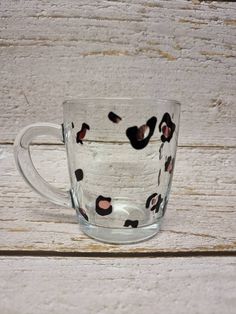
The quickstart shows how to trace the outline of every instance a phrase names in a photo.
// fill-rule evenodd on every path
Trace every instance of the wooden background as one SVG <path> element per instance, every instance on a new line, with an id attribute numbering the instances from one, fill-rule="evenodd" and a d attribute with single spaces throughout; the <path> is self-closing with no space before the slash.
<path id="1" fill-rule="evenodd" d="M 235 208 L 236 198 L 236 103 L 236 2 L 166 1 L 142 0 L 98 1 L 66 0 L 52 1 L 27 1 L 1 0 L 0 5 L 0 91 L 1 95 L 0 114 L 0 281 L 0 313 L 66 313 L 144 313 L 148 311 L 172 313 L 234 313 L 236 305 L 236 226 Z M 66 97 L 133 96 L 137 97 L 154 96 L 178 99 L 182 104 L 180 139 L 171 198 L 162 231 L 152 240 L 138 244 L 121 246 L 103 244 L 89 239 L 79 231 L 74 211 L 48 203 L 30 190 L 16 171 L 12 153 L 13 140 L 20 129 L 28 124 L 40 121 L 62 123 L 61 103 Z M 37 141 L 32 149 L 34 160 L 39 171 L 49 182 L 61 188 L 69 187 L 64 147 L 53 140 Z"/>

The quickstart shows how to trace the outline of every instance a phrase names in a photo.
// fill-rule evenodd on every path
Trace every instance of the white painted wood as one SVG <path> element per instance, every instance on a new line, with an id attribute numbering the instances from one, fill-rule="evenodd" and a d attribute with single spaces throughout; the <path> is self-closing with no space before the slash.
<path id="1" fill-rule="evenodd" d="M 155 96 L 178 99 L 183 103 L 180 136 L 180 145 L 221 145 L 235 146 L 236 116 L 235 62 L 236 40 L 235 25 L 236 3 L 175 1 L 95 1 L 91 3 L 87 1 L 61 0 L 55 2 L 2 0 L 0 4 L 0 59 L 1 64 L 0 87 L 1 95 L 0 118 L 0 142 L 11 142 L 21 127 L 36 121 L 62 122 L 61 102 L 66 98 L 82 96 Z"/>
<path id="2" fill-rule="evenodd" d="M 73 209 L 60 208 L 45 201 L 28 187 L 18 173 L 14 164 L 11 145 L 1 145 L 0 170 L 1 175 L 0 186 L 0 250 L 48 250 L 84 252 L 147 252 L 218 251 L 232 251 L 236 249 L 235 214 L 236 192 L 235 185 L 235 170 L 236 160 L 235 149 L 205 148 L 180 148 L 178 152 L 177 157 L 172 193 L 162 230 L 157 236 L 151 240 L 135 245 L 118 246 L 102 244 L 89 239 L 80 232 Z M 41 174 L 50 182 L 61 188 L 69 188 L 66 161 L 66 155 L 63 147 L 54 145 L 48 146 L 41 145 L 32 147 L 34 161 Z"/>
<path id="3" fill-rule="evenodd" d="M 235 313 L 236 301 L 236 274 L 235 269 L 236 257 L 196 258 L 177 258 L 139 259 L 135 258 L 127 259 L 62 258 L 22 257 L 0 257 L 0 290 L 1 298 L 0 302 L 1 314 L 17 313 L 28 314 L 54 313 L 59 314 L 69 313 L 94 314 L 128 314 L 132 313 L 141 314 L 145 313 L 194 314 L 204 313 L 209 314 Z"/>

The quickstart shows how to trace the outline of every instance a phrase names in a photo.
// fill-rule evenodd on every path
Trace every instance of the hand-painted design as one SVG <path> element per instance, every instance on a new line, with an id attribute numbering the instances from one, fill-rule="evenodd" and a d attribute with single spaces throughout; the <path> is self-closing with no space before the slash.
<path id="1" fill-rule="evenodd" d="M 160 184 L 161 172 L 161 168 L 159 171 L 158 178 L 158 187 Z"/>
<path id="2" fill-rule="evenodd" d="M 90 130 L 90 128 L 88 124 L 84 123 L 83 123 L 80 131 L 78 133 L 77 131 L 76 142 L 79 143 L 83 144 L 83 143 L 82 139 L 84 138 L 86 134 L 86 130 Z"/>
<path id="3" fill-rule="evenodd" d="M 74 122 L 71 122 L 71 127 L 74 128 Z"/>
<path id="4" fill-rule="evenodd" d="M 88 221 L 89 220 L 87 215 L 84 209 L 80 208 L 79 207 L 79 211 L 82 216 Z"/>
<path id="5" fill-rule="evenodd" d="M 83 175 L 84 177 L 83 170 L 81 169 L 77 169 L 76 171 L 75 169 L 75 174 L 77 181 L 79 181 L 83 180 Z"/>
<path id="6" fill-rule="evenodd" d="M 105 197 L 101 195 L 99 195 L 96 200 L 96 210 L 97 214 L 102 215 L 100 216 L 105 216 L 111 214 L 112 212 L 111 198 L 109 197 Z"/>
<path id="7" fill-rule="evenodd" d="M 170 116 L 169 113 L 166 112 L 163 116 L 163 117 L 159 125 L 159 131 L 162 132 L 161 138 L 162 142 L 166 142 L 164 141 L 170 142 L 171 139 L 175 130 L 175 125 L 172 121 Z"/>
<path id="8" fill-rule="evenodd" d="M 122 119 L 122 118 L 118 116 L 118 115 L 113 112 L 109 112 L 108 117 L 111 121 L 115 123 L 119 123 Z"/>
<path id="9" fill-rule="evenodd" d="M 124 224 L 124 227 L 128 227 L 131 226 L 133 228 L 137 228 L 138 226 L 138 222 L 139 224 L 138 220 L 126 220 Z"/>
<path id="10" fill-rule="evenodd" d="M 163 156 L 162 152 L 163 150 L 164 143 L 163 142 L 160 146 L 159 151 L 159 160 L 161 160 Z"/>
<path id="11" fill-rule="evenodd" d="M 155 208 L 156 203 L 157 199 L 157 195 L 159 194 L 155 193 L 152 193 L 154 194 L 150 195 L 146 201 L 146 208 L 148 208 L 150 207 L 151 204 L 152 206 L 150 210 L 153 211 Z"/>
<path id="12" fill-rule="evenodd" d="M 166 161 L 165 164 L 165 171 L 170 173 L 171 174 L 173 170 L 174 166 L 175 158 L 173 158 L 170 156 L 169 156 Z"/>
<path id="13" fill-rule="evenodd" d="M 157 118 L 153 116 L 143 125 L 138 128 L 139 127 L 135 126 L 131 127 L 126 130 L 126 134 L 129 139 L 131 144 L 133 148 L 138 149 L 136 150 L 142 149 L 148 145 L 149 141 L 152 136 L 154 132 L 157 121 Z"/>
<path id="14" fill-rule="evenodd" d="M 146 208 L 150 208 L 150 211 L 154 211 L 154 209 L 156 214 L 159 210 L 159 208 L 163 200 L 163 197 L 162 199 L 161 194 L 158 195 L 157 193 L 153 193 L 153 194 L 149 196 L 146 202 Z M 151 209 L 150 207 L 151 205 Z"/>
<path id="15" fill-rule="evenodd" d="M 163 202 L 163 197 L 162 199 L 161 194 L 159 194 L 158 199 L 156 204 L 156 208 L 155 213 L 157 213 L 159 211 L 161 203 Z"/>

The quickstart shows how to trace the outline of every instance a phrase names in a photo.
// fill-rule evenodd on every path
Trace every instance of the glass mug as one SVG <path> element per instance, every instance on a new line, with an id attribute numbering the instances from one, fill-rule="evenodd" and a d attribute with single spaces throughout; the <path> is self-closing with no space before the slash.
<path id="1" fill-rule="evenodd" d="M 110 98 L 96 99 L 82 98 L 77 100 L 68 100 L 63 103 L 63 114 L 64 120 L 62 125 L 43 123 L 32 124 L 23 129 L 16 138 L 14 145 L 15 160 L 19 170 L 28 184 L 37 192 L 52 202 L 67 207 L 73 207 L 76 211 L 81 230 L 87 235 L 100 241 L 119 244 L 139 242 L 155 235 L 159 230 L 167 206 L 172 179 L 177 146 L 180 112 L 180 105 L 177 101 L 156 99 Z M 43 135 L 50 135 L 62 141 L 66 147 L 69 173 L 71 185 L 70 190 L 64 192 L 50 185 L 39 175 L 32 162 L 29 147 L 34 138 Z"/>

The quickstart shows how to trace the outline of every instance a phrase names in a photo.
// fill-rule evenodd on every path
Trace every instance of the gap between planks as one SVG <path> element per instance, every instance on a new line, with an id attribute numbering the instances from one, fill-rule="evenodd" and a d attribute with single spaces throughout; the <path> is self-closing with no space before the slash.
<path id="1" fill-rule="evenodd" d="M 18 257 L 23 256 L 38 257 L 86 257 L 109 258 L 159 258 L 157 257 L 166 258 L 175 258 L 182 257 L 180 258 L 187 257 L 185 258 L 194 257 L 207 257 L 236 256 L 236 250 L 232 251 L 209 251 L 211 250 L 203 251 L 192 251 L 194 252 L 189 251 L 167 252 L 120 252 L 116 253 L 110 252 L 65 252 L 49 250 L 49 251 L 38 250 L 34 251 L 24 250 L 0 250 L 0 256 L 14 256 Z"/>
<path id="2" fill-rule="evenodd" d="M 203 3 L 210 3 L 214 2 L 214 0 L 188 0 L 188 2 L 192 2 L 193 6 L 195 3 L 195 5 L 202 2 Z M 228 3 L 232 2 L 235 2 L 235 0 L 215 0 L 216 3 L 217 2 L 230 2 Z"/>

